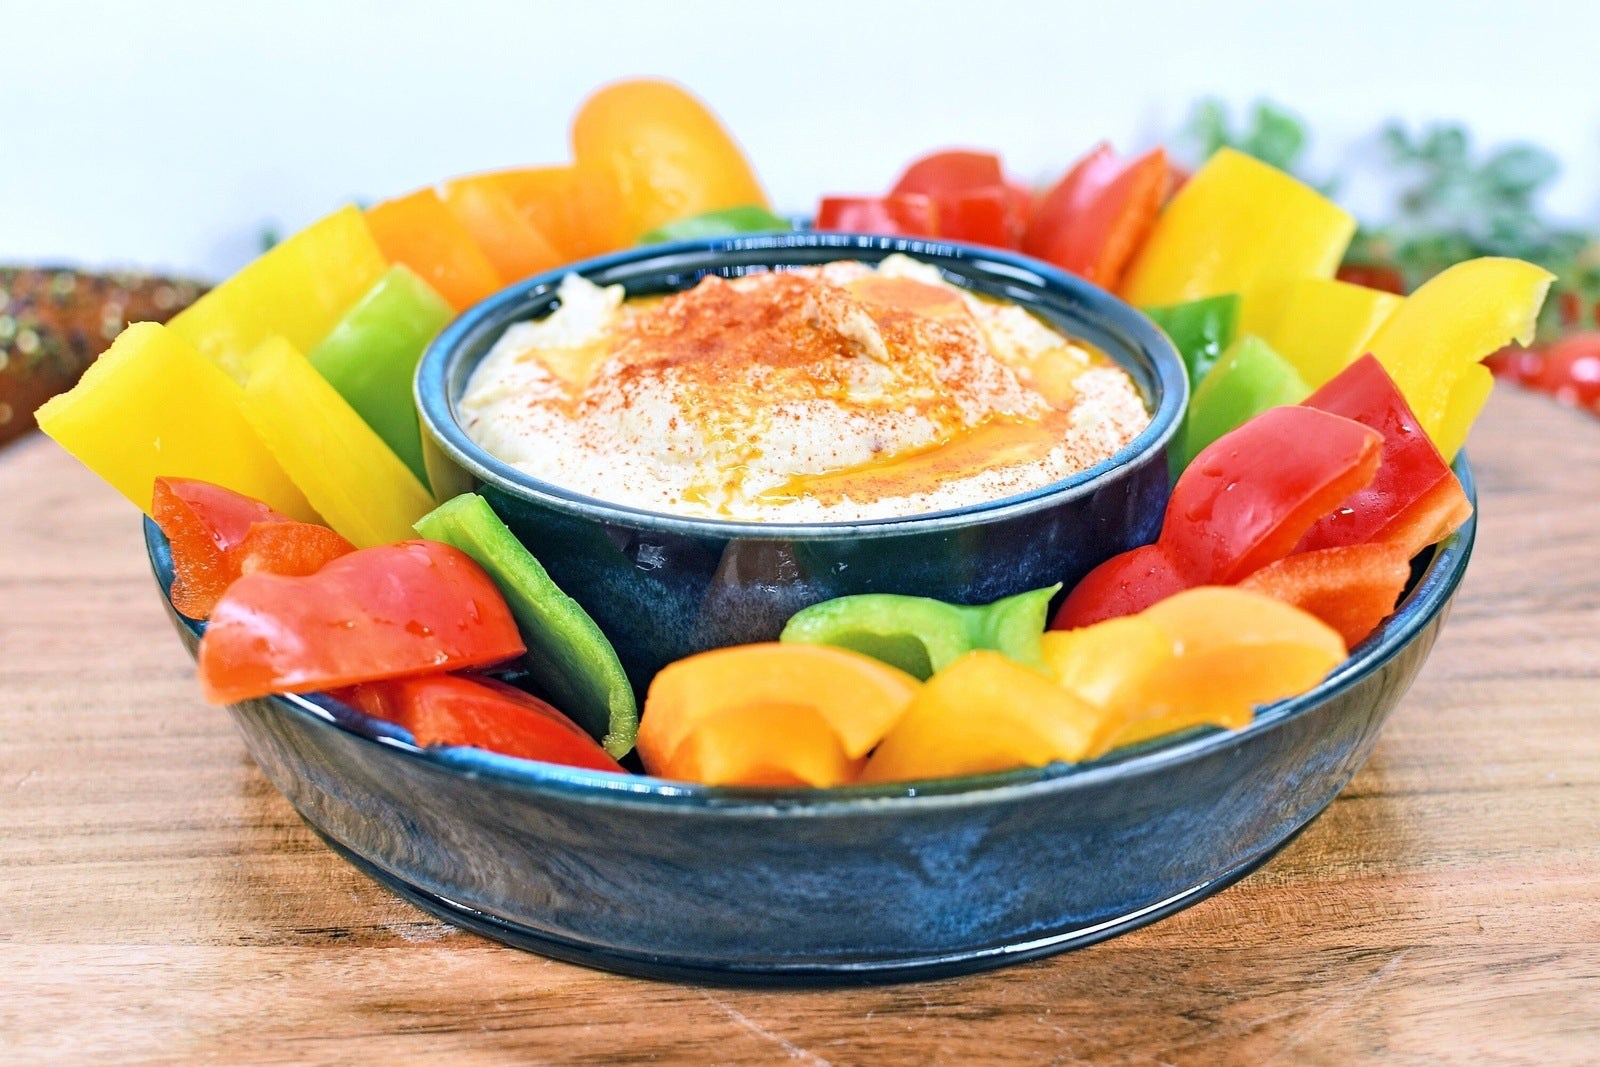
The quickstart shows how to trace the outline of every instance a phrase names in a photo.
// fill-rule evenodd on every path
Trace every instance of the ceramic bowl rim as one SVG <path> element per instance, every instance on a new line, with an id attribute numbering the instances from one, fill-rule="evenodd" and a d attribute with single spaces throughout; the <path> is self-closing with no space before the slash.
<path id="1" fill-rule="evenodd" d="M 451 462 L 507 495 L 585 519 L 684 536 L 729 539 L 804 541 L 908 535 L 988 524 L 1027 515 L 1094 492 L 1169 443 L 1177 431 L 1188 400 L 1189 384 L 1185 365 L 1166 335 L 1138 310 L 1108 292 L 1041 261 L 1017 254 L 954 242 L 817 231 L 796 232 L 694 240 L 641 247 L 569 264 L 509 286 L 463 312 L 428 346 L 415 373 L 415 399 L 422 427 Z M 1067 315 L 1069 294 L 1086 315 L 1106 322 L 1148 354 L 1155 405 L 1149 424 L 1114 456 L 1066 478 L 1027 492 L 964 507 L 907 516 L 838 522 L 790 523 L 740 521 L 682 516 L 603 501 L 527 475 L 490 454 L 467 435 L 457 418 L 448 388 L 457 364 L 475 343 L 524 319 L 525 304 L 548 296 L 568 273 L 588 275 L 617 268 L 699 256 L 707 259 L 694 269 L 715 268 L 717 255 L 768 251 L 779 261 L 787 249 L 837 249 L 842 259 L 865 251 L 937 258 L 970 266 L 972 275 L 998 281 L 1009 279 L 1038 287 L 1043 295 L 1035 303 Z"/>
<path id="2" fill-rule="evenodd" d="M 499 786 L 595 804 L 753 817 L 833 817 L 950 807 L 999 803 L 1060 791 L 1092 788 L 1107 781 L 1163 770 L 1242 743 L 1312 709 L 1357 684 L 1390 661 L 1445 609 L 1461 580 L 1473 548 L 1477 525 L 1475 484 L 1464 452 L 1453 465 L 1475 513 L 1459 530 L 1439 546 L 1410 593 L 1390 618 L 1321 683 L 1307 693 L 1260 708 L 1250 725 L 1236 731 L 1203 728 L 1112 754 L 1099 760 L 921 782 L 814 789 L 761 789 L 702 785 L 539 762 L 470 748 L 421 748 L 403 729 L 368 717 L 321 694 L 270 696 L 262 699 L 320 727 L 332 727 L 363 741 L 461 777 L 491 779 Z M 171 576 L 163 573 L 164 539 L 152 521 L 144 519 L 145 539 L 151 565 L 163 594 Z M 174 613 L 168 602 L 169 614 L 196 637 L 204 625 Z"/>

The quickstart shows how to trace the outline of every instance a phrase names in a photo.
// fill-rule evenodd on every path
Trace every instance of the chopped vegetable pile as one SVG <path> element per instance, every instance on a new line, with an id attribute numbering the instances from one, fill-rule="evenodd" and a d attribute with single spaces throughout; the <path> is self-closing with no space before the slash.
<path id="1" fill-rule="evenodd" d="M 777 640 L 713 649 L 666 666 L 638 700 L 606 635 L 479 496 L 434 483 L 410 387 L 421 352 L 456 313 L 508 284 L 588 256 L 644 244 L 789 228 L 770 208 L 748 161 L 714 116 L 678 86 L 638 79 L 600 89 L 575 116 L 570 163 L 465 176 L 361 209 L 346 207 L 282 242 L 165 325 L 130 325 L 76 387 L 38 410 L 40 427 L 154 519 L 172 546 L 174 610 L 205 623 L 197 661 L 205 697 L 218 704 L 317 690 L 407 730 L 419 746 L 464 746 L 617 774 L 635 757 L 649 775 L 719 785 L 816 787 L 919 780 L 1076 762 L 1201 726 L 1242 729 L 1262 705 L 1311 691 L 1394 611 L 1410 580 L 1414 558 L 1461 527 L 1473 509 L 1450 466 L 1493 383 L 1482 361 L 1532 337 L 1551 275 L 1521 260 L 1482 257 L 1441 270 L 1407 297 L 1336 277 L 1357 226 L 1323 194 L 1260 159 L 1225 146 L 1187 175 L 1159 149 L 1127 159 L 1102 143 L 1040 190 L 1019 183 L 991 152 L 947 149 L 914 160 L 884 194 L 823 196 L 817 228 L 955 240 L 1019 250 L 1120 294 L 1165 330 L 1188 367 L 1193 396 L 1168 456 L 1174 483 L 1158 538 L 1102 563 L 1076 586 L 1023 590 L 985 606 L 878 593 L 838 598 L 797 611 Z"/>

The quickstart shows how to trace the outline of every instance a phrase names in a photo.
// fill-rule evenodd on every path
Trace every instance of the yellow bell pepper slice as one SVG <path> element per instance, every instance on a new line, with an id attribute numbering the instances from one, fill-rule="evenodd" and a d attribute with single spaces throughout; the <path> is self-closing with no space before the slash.
<path id="1" fill-rule="evenodd" d="M 982 650 L 967 653 L 931 677 L 869 758 L 861 782 L 905 781 L 994 772 L 1061 761 L 1076 762 L 1104 751 L 1119 725 L 1115 717 L 1068 691 L 1046 674 L 1021 665 L 994 651 Z"/>
<path id="2" fill-rule="evenodd" d="M 149 515 L 154 481 L 157 476 L 192 478 L 211 482 L 262 501 L 290 517 L 309 522 L 319 521 L 316 512 L 275 459 L 241 412 L 242 391 L 236 382 L 171 329 L 152 323 L 136 323 L 124 330 L 70 391 L 54 397 L 37 411 L 39 428 Z"/>
<path id="3" fill-rule="evenodd" d="M 907 673 L 859 653 L 830 646 L 771 642 L 720 648 L 668 664 L 653 680 L 648 691 L 636 744 L 647 771 L 665 777 L 686 777 L 697 766 L 740 763 L 767 772 L 782 766 L 798 777 L 807 764 L 826 765 L 832 756 L 815 751 L 815 732 L 796 709 L 808 709 L 826 725 L 844 759 L 858 760 L 873 748 L 908 706 L 920 683 Z M 760 736 L 768 720 L 781 718 L 787 726 L 784 734 L 771 737 L 760 760 L 749 752 L 719 756 L 707 748 L 718 737 L 731 746 L 742 731 Z M 709 731 L 692 760 L 680 760 L 680 750 L 705 727 Z"/>
<path id="4" fill-rule="evenodd" d="M 1457 264 L 1438 274 L 1409 295 L 1372 338 L 1369 347 L 1394 380 L 1429 437 L 1448 460 L 1458 451 L 1488 395 L 1492 383 L 1487 370 L 1472 371 L 1483 359 L 1514 341 L 1525 346 L 1534 338 L 1538 314 L 1554 276 L 1543 268 L 1512 258 L 1486 257 Z"/>
<path id="5" fill-rule="evenodd" d="M 1320 387 L 1367 351 L 1370 339 L 1403 301 L 1399 295 L 1349 283 L 1325 278 L 1305 278 L 1290 285 L 1281 316 L 1264 340 L 1278 353 L 1296 367 L 1304 381 L 1313 388 Z"/>
<path id="6" fill-rule="evenodd" d="M 654 79 L 634 79 L 611 84 L 594 93 L 577 112 L 571 131 L 578 205 L 585 228 L 594 232 L 586 243 L 591 247 L 626 248 L 644 234 L 668 222 L 716 210 L 747 205 L 768 206 L 767 199 L 746 157 L 715 116 L 698 100 L 676 84 Z"/>
<path id="7" fill-rule="evenodd" d="M 1138 307 L 1168 306 L 1210 296 L 1240 293 L 1240 333 L 1269 334 L 1283 310 L 1290 284 L 1303 278 L 1332 278 L 1356 229 L 1355 219 L 1336 204 L 1285 173 L 1233 149 L 1222 148 L 1177 192 L 1129 267 L 1120 295 Z"/>
<path id="8" fill-rule="evenodd" d="M 241 403 L 243 414 L 285 471 L 332 528 L 361 548 L 414 538 L 413 524 L 434 507 L 435 501 L 412 472 L 298 350 L 283 337 L 271 337 L 246 354 L 240 366 L 245 375 Z"/>
<path id="9" fill-rule="evenodd" d="M 311 349 L 329 333 L 350 306 L 389 268 L 358 208 L 349 205 L 279 243 L 171 320 L 168 327 L 240 380 L 246 355 L 268 337 L 280 335 L 302 351 Z"/>
<path id="10" fill-rule="evenodd" d="M 1177 657 L 1173 636 L 1141 614 L 1114 618 L 1075 630 L 1049 631 L 1041 636 L 1040 651 L 1045 667 L 1061 685 L 1093 705 L 1115 713 L 1119 718 L 1131 718 L 1147 678 L 1171 665 Z"/>

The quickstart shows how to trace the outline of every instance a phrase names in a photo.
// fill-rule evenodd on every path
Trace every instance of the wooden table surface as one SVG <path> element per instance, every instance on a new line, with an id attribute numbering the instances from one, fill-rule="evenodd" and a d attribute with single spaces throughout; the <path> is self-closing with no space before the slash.
<path id="1" fill-rule="evenodd" d="M 151 586 L 132 509 L 48 442 L 35 438 L 0 453 L 0 1058 L 17 1062 L 412 1061 L 906 1063 L 996 1061 L 1250 1062 L 1594 1062 L 1600 1058 L 1600 468 L 1600 423 L 1531 395 L 1501 390 L 1473 438 L 1483 511 L 1478 551 L 1443 639 L 1367 765 L 1321 819 L 1260 873 L 1184 913 L 1106 944 L 998 972 L 939 982 L 851 990 L 778 992 L 691 987 L 614 977 L 510 950 L 436 922 L 366 881 L 321 845 L 248 759 L 226 716 L 204 705 Z"/>

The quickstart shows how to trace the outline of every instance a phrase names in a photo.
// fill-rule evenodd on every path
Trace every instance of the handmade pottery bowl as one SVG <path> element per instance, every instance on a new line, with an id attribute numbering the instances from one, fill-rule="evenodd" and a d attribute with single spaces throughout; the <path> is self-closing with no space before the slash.
<path id="1" fill-rule="evenodd" d="M 557 581 L 606 631 L 640 693 L 659 667 L 689 654 L 730 644 L 773 639 L 795 611 L 822 600 L 863 592 L 905 593 L 975 604 L 1060 582 L 1072 584 L 1105 558 L 1155 538 L 1168 489 L 1165 451 L 1187 401 L 1187 374 L 1169 341 L 1143 315 L 1100 289 L 1036 261 L 1006 253 L 922 240 L 815 233 L 790 233 L 649 247 L 573 265 L 513 286 L 467 311 L 431 345 L 418 370 L 416 391 L 436 485 L 478 489 Z M 608 503 L 537 480 L 500 461 L 473 442 L 458 423 L 455 407 L 473 370 L 509 325 L 549 313 L 560 278 L 570 272 L 641 295 L 686 289 L 708 273 L 726 276 L 847 259 L 875 262 L 898 251 L 933 264 L 962 287 L 1018 303 L 1067 333 L 1096 345 L 1130 372 L 1152 411 L 1151 424 L 1114 458 L 1037 491 L 958 510 L 859 523 L 750 523 L 676 517 Z"/>
<path id="2" fill-rule="evenodd" d="M 557 958 L 632 974 L 716 982 L 831 983 L 935 977 L 996 966 L 1099 941 L 1198 902 L 1261 865 L 1324 809 L 1368 757 L 1383 722 L 1412 682 L 1437 637 L 1471 552 L 1475 521 L 1421 559 L 1416 580 L 1396 614 L 1314 691 L 1260 710 L 1253 723 L 1237 733 L 1203 729 L 1118 752 L 1094 762 L 931 782 L 828 790 L 756 790 L 708 787 L 526 761 L 473 749 L 422 749 L 404 731 L 318 695 L 266 697 L 229 708 L 253 758 L 313 829 L 358 868 L 419 907 L 462 927 Z M 148 519 L 144 528 L 152 566 L 164 599 L 172 578 L 169 546 Z M 202 628 L 168 607 L 179 633 L 192 652 Z M 1456 468 L 1470 497 L 1474 490 L 1464 458 Z"/>

